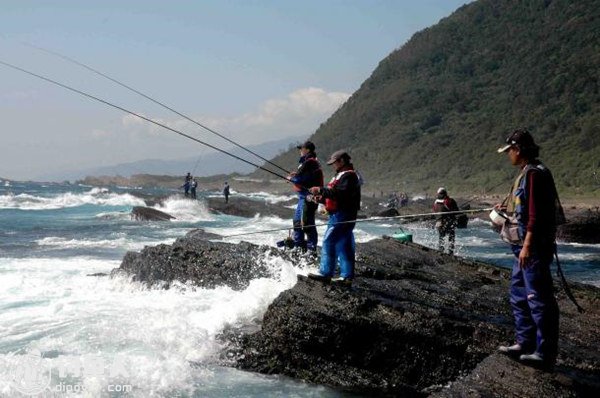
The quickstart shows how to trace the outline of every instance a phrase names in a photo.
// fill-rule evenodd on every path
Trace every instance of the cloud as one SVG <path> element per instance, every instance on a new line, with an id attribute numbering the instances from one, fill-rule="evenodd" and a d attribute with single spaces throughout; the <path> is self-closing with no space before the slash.
<path id="1" fill-rule="evenodd" d="M 335 110 L 349 98 L 350 94 L 339 92 L 327 92 L 320 88 L 309 87 L 292 92 L 285 99 L 270 99 L 260 106 L 258 111 L 245 114 L 237 118 L 232 119 L 230 124 L 234 127 L 253 132 L 256 137 L 261 136 L 260 132 L 262 128 L 265 132 L 278 131 L 281 136 L 295 136 L 299 134 L 311 134 L 319 124 L 326 120 Z"/>
<path id="2" fill-rule="evenodd" d="M 232 117 L 222 118 L 207 116 L 197 116 L 191 117 L 200 123 L 233 140 L 246 144 L 253 144 L 302 135 L 310 135 L 350 97 L 350 93 L 338 92 L 329 92 L 321 88 L 309 87 L 293 91 L 284 98 L 269 99 L 258 106 L 256 110 Z M 132 115 L 125 115 L 122 119 L 122 124 L 131 137 L 144 132 L 156 135 L 163 133 L 164 129 Z M 214 137 L 207 133 L 203 136 L 199 135 L 197 126 L 185 119 L 152 119 L 178 130 L 211 141 Z"/>
<path id="3" fill-rule="evenodd" d="M 157 136 L 166 131 L 163 127 L 157 125 L 132 114 L 127 114 L 122 117 L 122 125 L 131 136 L 134 137 L 138 136 L 142 133 L 148 133 L 154 136 Z M 156 122 L 172 128 L 177 129 L 177 121 L 171 121 L 173 122 L 158 118 L 152 118 L 140 112 L 135 112 L 138 114 Z"/>

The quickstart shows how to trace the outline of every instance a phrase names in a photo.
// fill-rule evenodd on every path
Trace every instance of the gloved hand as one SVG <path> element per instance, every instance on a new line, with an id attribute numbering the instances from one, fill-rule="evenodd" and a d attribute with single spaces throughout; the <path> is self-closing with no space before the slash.
<path id="1" fill-rule="evenodd" d="M 321 196 L 315 195 L 310 194 L 306 196 L 306 201 L 310 202 L 319 203 L 320 197 Z"/>

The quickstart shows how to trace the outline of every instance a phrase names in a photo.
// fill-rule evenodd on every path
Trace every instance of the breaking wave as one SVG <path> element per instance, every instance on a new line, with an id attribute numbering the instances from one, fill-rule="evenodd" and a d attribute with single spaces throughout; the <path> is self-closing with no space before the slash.
<path id="1" fill-rule="evenodd" d="M 200 200 L 192 200 L 178 196 L 171 196 L 153 208 L 171 215 L 176 218 L 174 221 L 196 222 L 201 221 L 210 221 L 214 219 L 213 215 L 211 215 L 205 203 Z"/>
<path id="2" fill-rule="evenodd" d="M 140 250 L 148 245 L 169 244 L 174 242 L 176 238 L 172 238 L 160 240 L 142 241 L 124 237 L 120 237 L 113 239 L 69 239 L 61 237 L 50 236 L 35 241 L 40 246 L 58 247 L 66 249 L 91 248 L 120 248 L 128 250 Z"/>
<path id="3" fill-rule="evenodd" d="M 100 206 L 144 206 L 145 202 L 141 199 L 127 193 L 123 194 L 114 193 L 105 188 L 94 188 L 86 192 L 80 193 L 67 192 L 54 196 L 39 196 L 23 193 L 17 195 L 9 194 L 0 196 L 0 209 L 40 210 L 51 210 L 81 206 L 88 204 Z"/>

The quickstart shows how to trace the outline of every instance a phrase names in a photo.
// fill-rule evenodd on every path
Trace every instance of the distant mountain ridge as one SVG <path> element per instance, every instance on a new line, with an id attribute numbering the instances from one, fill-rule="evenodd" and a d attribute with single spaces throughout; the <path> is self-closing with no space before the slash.
<path id="1" fill-rule="evenodd" d="M 135 174 L 146 174 L 160 176 L 170 175 L 177 176 L 185 175 L 185 173 L 190 172 L 199 177 L 236 173 L 250 173 L 255 167 L 219 152 L 214 152 L 203 155 L 175 160 L 148 159 L 109 166 L 63 172 L 43 175 L 36 179 L 46 181 L 80 180 L 86 177 L 111 176 L 129 177 Z M 298 136 L 264 143 L 247 147 L 252 151 L 267 159 L 272 157 L 286 150 L 296 142 L 300 142 L 306 136 Z M 261 166 L 265 162 L 237 147 L 223 149 L 233 154 Z"/>
<path id="2" fill-rule="evenodd" d="M 495 189 L 496 193 L 505 191 L 515 171 L 506 158 L 495 151 L 509 132 L 516 127 L 528 127 L 542 148 L 540 158 L 552 169 L 561 193 L 600 195 L 600 184 L 596 177 L 600 172 L 600 99 L 599 80 L 600 60 L 600 5 L 597 0 L 480 0 L 463 6 L 437 24 L 415 34 L 407 43 L 380 62 L 372 74 L 338 111 L 319 127 L 311 138 L 316 143 L 318 155 L 323 159 L 336 149 L 347 148 L 372 191 L 384 189 L 433 192 L 439 185 L 447 186 L 451 193 L 461 190 L 472 192 L 486 191 L 505 180 L 507 185 Z M 273 159 L 275 163 L 290 164 L 297 160 L 297 151 L 291 150 Z"/>

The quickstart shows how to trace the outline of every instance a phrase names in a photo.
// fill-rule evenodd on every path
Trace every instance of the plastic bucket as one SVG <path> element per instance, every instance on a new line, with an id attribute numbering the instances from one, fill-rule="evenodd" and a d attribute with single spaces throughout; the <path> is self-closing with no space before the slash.
<path id="1" fill-rule="evenodd" d="M 413 235 L 410 233 L 406 233 L 408 232 L 400 231 L 402 232 L 398 232 L 390 236 L 394 239 L 401 242 L 412 242 L 413 240 Z"/>

